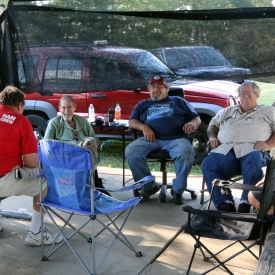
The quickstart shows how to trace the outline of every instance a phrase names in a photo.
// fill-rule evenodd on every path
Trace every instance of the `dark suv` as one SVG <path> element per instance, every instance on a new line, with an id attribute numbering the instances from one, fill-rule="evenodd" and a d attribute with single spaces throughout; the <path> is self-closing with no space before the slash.
<path id="1" fill-rule="evenodd" d="M 222 79 L 227 78 L 232 76 L 241 75 L 245 76 L 251 73 L 249 69 L 244 68 L 234 67 L 219 51 L 212 47 L 208 46 L 180 46 L 178 47 L 167 47 L 152 49 L 151 51 L 177 73 L 184 76 L 193 77 L 197 77 L 203 79 Z"/>
<path id="2" fill-rule="evenodd" d="M 47 121 L 57 115 L 59 99 L 65 94 L 73 95 L 77 106 L 76 113 L 88 118 L 88 106 L 93 103 L 95 110 L 95 115 L 104 115 L 110 107 L 118 103 L 121 107 L 122 119 L 129 119 L 133 108 L 139 101 L 150 98 L 147 86 L 151 75 L 162 75 L 167 80 L 169 87 L 180 87 L 184 89 L 185 97 L 194 107 L 201 116 L 202 121 L 194 140 L 194 147 L 196 151 L 195 163 L 200 163 L 206 154 L 205 150 L 207 139 L 206 129 L 211 118 L 222 108 L 235 104 L 238 97 L 236 90 L 239 84 L 219 81 L 198 82 L 188 79 L 183 79 L 175 73 L 155 56 L 148 51 L 140 49 L 102 45 L 83 46 L 51 47 L 34 47 L 30 50 L 37 73 L 42 85 L 42 91 L 38 93 L 26 94 L 25 114 L 31 122 L 34 129 L 43 135 L 47 126 Z M 102 132 L 97 127 L 96 132 L 99 138 L 120 138 L 112 132 Z M 25 79 L 21 60 L 18 56 L 19 79 L 23 90 Z"/>

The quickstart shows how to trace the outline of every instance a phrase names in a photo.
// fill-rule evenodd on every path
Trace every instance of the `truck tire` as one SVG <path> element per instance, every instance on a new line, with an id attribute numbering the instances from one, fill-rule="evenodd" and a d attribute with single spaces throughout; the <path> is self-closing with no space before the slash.
<path id="1" fill-rule="evenodd" d="M 205 122 L 201 122 L 201 123 L 194 136 L 193 141 L 193 147 L 195 151 L 194 165 L 200 165 L 205 157 L 207 156 L 207 150 L 206 152 L 208 138 L 207 134 L 207 130 L 208 126 Z"/>
<path id="2" fill-rule="evenodd" d="M 39 140 L 43 138 L 44 137 L 47 126 L 47 120 L 43 117 L 39 115 L 33 114 L 28 114 L 30 115 L 26 115 L 26 116 L 32 125 L 34 131 L 35 131 L 39 134 L 38 138 Z"/>

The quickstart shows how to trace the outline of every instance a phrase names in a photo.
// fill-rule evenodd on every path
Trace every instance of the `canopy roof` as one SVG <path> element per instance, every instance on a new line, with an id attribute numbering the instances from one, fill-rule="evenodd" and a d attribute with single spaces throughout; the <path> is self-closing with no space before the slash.
<path id="1" fill-rule="evenodd" d="M 2 30 L 0 34 L 1 44 L 1 57 L 0 79 L 3 87 L 8 84 L 22 85 L 20 78 L 23 69 L 25 79 L 24 84 L 28 92 L 43 91 L 43 84 L 37 73 L 37 65 L 31 54 L 31 48 L 41 46 L 48 48 L 55 46 L 62 47 L 67 55 L 78 56 L 83 47 L 88 48 L 92 51 L 96 41 L 107 41 L 108 46 L 119 46 L 123 52 L 128 47 L 150 51 L 153 54 L 163 58 L 159 53 L 160 49 L 167 47 L 167 59 L 163 59 L 176 75 L 181 75 L 186 80 L 190 75 L 194 81 L 220 79 L 239 81 L 250 79 L 275 83 L 275 7 L 275 1 L 239 0 L 200 0 L 178 1 L 172 0 L 136 1 L 130 0 L 112 1 L 108 0 L 82 1 L 57 0 L 36 2 L 26 1 L 10 1 L 6 9 L 0 17 Z M 123 83 L 110 83 L 109 90 L 114 87 L 123 89 Z M 148 76 L 159 72 L 151 66 Z M 77 51 L 72 51 L 67 45 L 79 47 Z M 231 73 L 224 73 L 224 69 L 230 70 L 233 66 Z M 139 68 L 141 63 L 134 63 Z M 106 79 L 103 87 L 106 89 Z"/>

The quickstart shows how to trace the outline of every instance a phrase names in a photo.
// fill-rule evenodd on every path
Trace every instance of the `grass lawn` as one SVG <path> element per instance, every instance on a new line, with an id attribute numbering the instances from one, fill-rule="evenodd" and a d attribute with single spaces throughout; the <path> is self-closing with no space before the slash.
<path id="1" fill-rule="evenodd" d="M 115 140 L 105 145 L 104 144 L 102 151 L 99 166 L 115 168 L 122 168 L 122 142 Z M 275 102 L 275 84 L 261 82 L 257 82 L 261 89 L 261 95 L 258 100 L 258 103 L 263 104 L 272 105 L 273 102 Z M 192 168 L 190 175 L 201 175 L 201 166 L 197 165 Z M 154 163 L 149 163 L 151 171 L 159 171 L 160 168 L 159 163 Z M 174 167 L 172 163 L 167 167 L 168 172 L 174 172 Z M 127 162 L 125 164 L 126 169 L 129 169 Z M 130 143 L 126 142 L 126 145 Z"/>
<path id="2" fill-rule="evenodd" d="M 275 84 L 270 83 L 258 82 L 257 83 L 260 88 L 261 88 L 261 92 L 260 96 L 258 100 L 258 103 L 262 104 L 271 105 L 275 102 Z"/>

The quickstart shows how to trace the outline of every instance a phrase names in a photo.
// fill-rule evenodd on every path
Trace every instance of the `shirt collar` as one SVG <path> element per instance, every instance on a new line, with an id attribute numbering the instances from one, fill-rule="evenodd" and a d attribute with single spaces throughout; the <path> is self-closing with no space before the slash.
<path id="1" fill-rule="evenodd" d="M 70 125 L 64 118 L 65 117 L 61 116 L 64 123 L 65 123 L 66 127 L 71 128 L 69 129 L 73 129 Z M 77 128 L 77 123 L 75 119 L 74 120 Z M 74 119 L 74 114 L 73 117 Z"/>
<path id="2" fill-rule="evenodd" d="M 258 110 L 260 107 L 260 105 L 258 104 L 252 109 L 246 112 L 242 112 L 240 103 L 239 105 L 236 106 L 239 111 L 239 113 L 242 113 L 240 114 L 244 113 L 248 113 Z"/>

